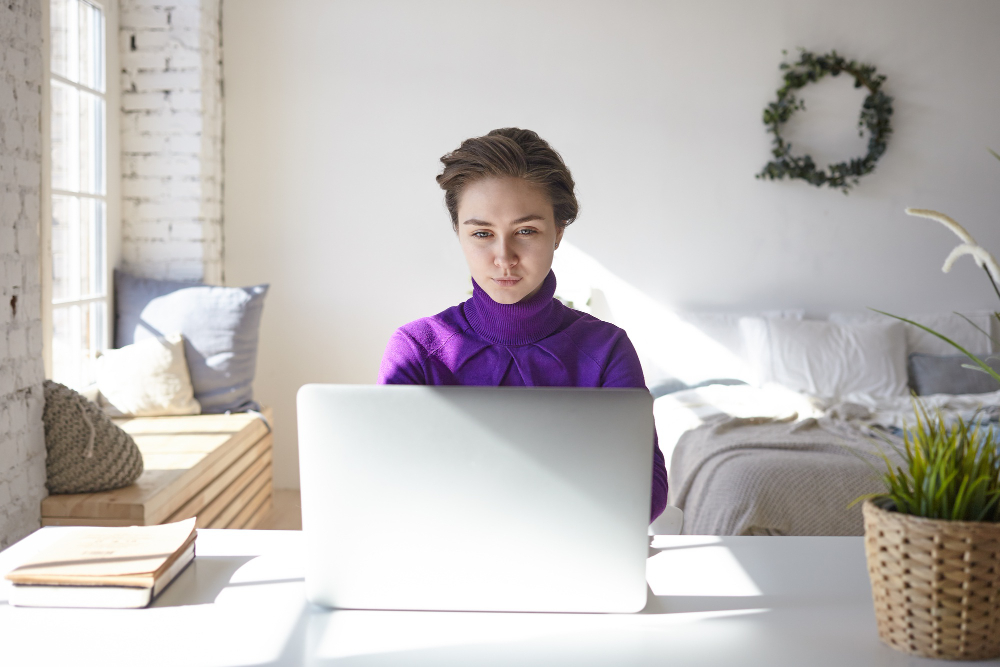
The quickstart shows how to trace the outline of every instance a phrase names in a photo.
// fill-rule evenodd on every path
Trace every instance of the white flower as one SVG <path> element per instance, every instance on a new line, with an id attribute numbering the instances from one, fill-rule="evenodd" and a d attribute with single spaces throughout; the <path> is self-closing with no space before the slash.
<path id="1" fill-rule="evenodd" d="M 979 245 L 961 244 L 952 251 L 946 260 L 942 268 L 942 272 L 949 272 L 955 261 L 960 257 L 967 254 L 972 255 L 978 266 L 986 268 L 995 281 L 1000 282 L 1000 266 L 992 255 L 985 249 Z"/>
<path id="2" fill-rule="evenodd" d="M 949 216 L 933 210 L 908 208 L 904 211 L 910 215 L 931 219 L 939 222 L 956 234 L 963 242 L 952 251 L 947 258 L 942 268 L 943 272 L 948 273 L 957 259 L 964 255 L 971 255 L 979 267 L 986 269 L 995 282 L 1000 282 L 1000 266 L 995 259 L 986 249 L 979 245 L 963 227 Z"/>
<path id="3" fill-rule="evenodd" d="M 912 216 L 921 217 L 934 220 L 939 222 L 952 231 L 966 244 L 971 245 L 978 245 L 969 233 L 958 223 L 948 216 L 939 212 L 927 209 L 906 208 L 905 212 Z"/>

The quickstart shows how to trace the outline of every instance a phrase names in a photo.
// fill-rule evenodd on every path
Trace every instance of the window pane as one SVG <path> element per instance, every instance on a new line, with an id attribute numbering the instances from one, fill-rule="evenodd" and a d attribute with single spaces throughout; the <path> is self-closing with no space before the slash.
<path id="1" fill-rule="evenodd" d="M 104 48 L 103 19 L 101 9 L 86 2 L 79 2 L 79 83 L 90 88 L 104 92 Z"/>
<path id="2" fill-rule="evenodd" d="M 93 383 L 96 378 L 95 368 L 97 353 L 104 348 L 105 332 L 105 303 L 101 301 L 86 304 L 57 307 L 53 309 L 53 379 L 74 389 L 82 389 Z"/>
<path id="3" fill-rule="evenodd" d="M 105 142 L 104 121 L 105 104 L 103 99 L 93 94 L 81 92 L 79 96 L 80 113 L 79 122 L 79 142 L 80 176 L 79 191 L 88 193 L 104 195 L 105 191 L 104 174 L 104 146 Z"/>
<path id="4" fill-rule="evenodd" d="M 51 118 L 52 188 L 60 190 L 79 191 L 79 169 L 80 163 L 79 130 L 80 111 L 79 106 L 79 92 L 74 88 L 52 80 L 51 85 Z"/>
<path id="5" fill-rule="evenodd" d="M 99 96 L 53 81 L 51 87 L 52 109 L 51 137 L 52 151 L 52 185 L 54 189 L 105 195 L 105 102 Z"/>
<path id="6" fill-rule="evenodd" d="M 70 321 L 74 315 L 78 315 L 78 307 L 53 308 L 53 334 L 52 343 L 53 365 L 53 379 L 69 386 L 79 386 L 78 379 L 78 370 L 73 364 L 75 348 L 69 332 L 78 330 Z"/>
<path id="7" fill-rule="evenodd" d="M 107 294 L 105 286 L 106 267 L 105 250 L 106 245 L 105 230 L 106 207 L 104 202 L 96 199 L 82 199 L 80 203 L 81 207 L 81 248 L 82 252 L 81 263 L 81 293 L 87 297 L 98 296 L 103 296 Z"/>
<path id="8" fill-rule="evenodd" d="M 62 308 L 53 308 L 53 335 L 52 342 L 53 364 L 53 379 L 70 387 L 80 387 L 78 355 L 78 336 L 72 334 L 79 331 L 79 306 L 70 306 Z"/>
<path id="9" fill-rule="evenodd" d="M 96 363 L 98 354 L 106 348 L 106 331 L 108 319 L 106 309 L 106 304 L 103 300 L 90 303 L 82 307 L 86 312 L 86 321 L 83 326 L 86 337 L 82 348 L 85 352 L 82 388 L 96 382 Z"/>
<path id="10" fill-rule="evenodd" d="M 77 40 L 78 36 L 78 11 L 77 0 L 51 0 L 50 7 L 51 41 L 51 59 L 50 66 L 53 73 L 74 81 L 78 79 L 78 60 L 70 55 L 78 52 Z"/>
<path id="11" fill-rule="evenodd" d="M 51 46 L 51 68 L 52 72 L 69 80 L 101 92 L 105 91 L 105 39 L 103 13 L 100 8 L 85 1 L 77 0 L 50 0 Z"/>
<path id="12" fill-rule="evenodd" d="M 52 210 L 52 224 L 53 282 L 52 299 L 57 302 L 69 299 L 88 298 L 105 295 L 106 260 L 105 255 L 105 228 L 106 208 L 103 201 L 88 198 L 54 195 Z"/>
<path id="13" fill-rule="evenodd" d="M 107 337 L 106 232 L 106 204 L 98 198 L 106 193 L 106 107 L 101 94 L 105 89 L 105 29 L 102 9 L 86 0 L 48 0 L 50 4 L 51 46 L 51 121 L 52 217 L 53 379 L 79 390 L 94 382 L 97 353 L 105 347 Z M 79 85 L 82 89 L 56 81 L 56 75 Z"/>
<path id="14" fill-rule="evenodd" d="M 79 236 L 79 207 L 77 197 L 53 196 L 52 215 L 52 299 L 58 301 L 79 297 L 79 284 L 72 278 L 79 273 L 77 240 Z"/>

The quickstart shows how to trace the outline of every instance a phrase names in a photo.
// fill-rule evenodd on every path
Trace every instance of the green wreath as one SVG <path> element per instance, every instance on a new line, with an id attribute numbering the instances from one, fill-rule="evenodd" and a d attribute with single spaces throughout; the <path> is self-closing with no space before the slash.
<path id="1" fill-rule="evenodd" d="M 877 161 L 886 150 L 887 140 L 892 131 L 890 124 L 893 98 L 882 92 L 881 87 L 886 77 L 876 73 L 875 66 L 846 60 L 835 52 L 818 56 L 801 48 L 799 61 L 795 63 L 782 62 L 780 69 L 785 71 L 784 84 L 777 92 L 777 100 L 769 104 L 763 111 L 763 122 L 774 136 L 772 153 L 775 159 L 769 162 L 756 177 L 770 179 L 797 178 L 802 179 L 818 187 L 827 186 L 841 189 L 846 195 L 852 185 L 858 184 L 860 177 L 873 171 Z M 780 132 L 782 126 L 796 110 L 805 108 L 803 102 L 796 98 L 795 91 L 828 75 L 838 76 L 843 71 L 854 77 L 856 89 L 864 85 L 870 92 L 863 103 L 858 124 L 859 128 L 867 128 L 870 134 L 866 156 L 827 166 L 827 170 L 818 169 L 810 155 L 798 157 L 791 154 L 791 143 L 785 141 Z M 859 129 L 859 135 L 863 137 L 863 129 Z"/>

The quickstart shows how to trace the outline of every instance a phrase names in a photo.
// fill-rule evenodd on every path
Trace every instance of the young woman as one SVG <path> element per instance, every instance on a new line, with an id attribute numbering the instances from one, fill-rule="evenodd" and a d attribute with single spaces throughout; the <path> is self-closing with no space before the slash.
<path id="1" fill-rule="evenodd" d="M 459 148 L 441 158 L 445 168 L 437 178 L 472 277 L 474 295 L 466 302 L 400 327 L 391 338 L 383 357 L 378 380 L 380 384 L 519 386 L 646 387 L 635 349 L 623 329 L 567 307 L 554 298 L 556 279 L 550 265 L 567 226 L 575 220 L 578 210 L 573 178 L 559 155 L 533 131 L 506 127 L 463 142 Z M 658 517 L 666 505 L 667 477 L 662 454 L 654 442 L 651 519 Z"/>

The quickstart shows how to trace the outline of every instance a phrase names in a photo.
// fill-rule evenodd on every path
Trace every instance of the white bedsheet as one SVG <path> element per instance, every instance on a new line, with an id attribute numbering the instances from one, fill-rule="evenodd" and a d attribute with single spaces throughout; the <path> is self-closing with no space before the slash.
<path id="1" fill-rule="evenodd" d="M 707 418 L 722 414 L 745 418 L 754 417 L 785 419 L 795 415 L 798 420 L 829 416 L 870 425 L 876 424 L 889 427 L 901 427 L 914 422 L 914 412 L 912 400 L 909 396 L 877 397 L 855 394 L 842 401 L 825 400 L 798 393 L 776 385 L 771 385 L 760 388 L 748 385 L 710 385 L 661 396 L 654 401 L 654 414 L 659 444 L 668 465 L 678 440 L 683 433 L 702 424 Z M 984 394 L 954 395 L 946 394 L 923 396 L 919 399 L 931 410 L 941 410 L 947 419 L 959 416 L 967 419 L 983 408 L 992 416 L 1000 410 L 1000 391 Z"/>
<path id="2" fill-rule="evenodd" d="M 880 490 L 876 472 L 869 464 L 880 466 L 876 453 L 897 457 L 878 443 L 881 438 L 897 438 L 889 434 L 875 435 L 868 429 L 875 424 L 897 428 L 914 423 L 913 401 L 908 397 L 879 398 L 855 395 L 848 401 L 824 401 L 775 386 L 763 388 L 714 385 L 662 396 L 653 403 L 660 446 L 667 461 L 670 493 L 667 501 L 685 511 L 685 534 L 737 535 L 748 534 L 787 535 L 861 535 L 863 524 L 859 505 L 848 508 L 853 499 Z M 985 408 L 985 419 L 995 418 L 1000 409 L 1000 391 L 988 394 L 956 396 L 944 395 L 920 397 L 931 411 L 940 410 L 946 419 L 970 416 Z M 857 456 L 872 458 L 867 464 Z"/>

